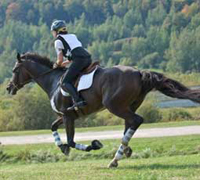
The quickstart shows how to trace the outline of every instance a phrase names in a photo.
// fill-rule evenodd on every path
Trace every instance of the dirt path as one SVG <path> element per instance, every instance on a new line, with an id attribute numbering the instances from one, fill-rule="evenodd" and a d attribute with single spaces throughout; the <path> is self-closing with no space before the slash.
<path id="1" fill-rule="evenodd" d="M 189 135 L 196 134 L 200 134 L 200 126 L 187 126 L 185 127 L 178 127 L 162 128 L 140 129 L 135 133 L 134 138 L 144 138 L 155 137 L 174 136 Z M 0 137 L 0 140 L 1 144 L 5 145 L 14 144 L 26 144 L 47 143 L 54 143 L 53 135 L 49 134 L 45 134 L 43 135 L 34 135 L 18 136 Z M 75 141 L 82 141 L 98 139 L 98 140 L 107 139 L 118 139 L 122 138 L 123 134 L 123 131 L 102 131 L 100 132 L 90 132 L 76 133 L 75 136 Z M 60 134 L 63 142 L 66 142 L 66 135 L 64 134 Z"/>

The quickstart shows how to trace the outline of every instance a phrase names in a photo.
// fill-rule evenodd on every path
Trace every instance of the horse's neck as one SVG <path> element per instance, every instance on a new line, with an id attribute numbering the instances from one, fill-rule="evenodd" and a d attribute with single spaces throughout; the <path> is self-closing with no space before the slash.
<path id="1" fill-rule="evenodd" d="M 46 92 L 49 97 L 50 98 L 51 98 L 56 89 L 57 89 L 60 78 L 62 74 L 62 73 L 57 70 L 56 70 L 52 71 L 53 72 L 47 74 L 42 77 L 39 77 L 37 81 L 36 79 L 36 81 L 42 89 Z"/>
<path id="2" fill-rule="evenodd" d="M 34 79 L 37 84 L 46 92 L 49 97 L 51 97 L 53 93 L 58 85 L 58 82 L 62 74 L 62 72 L 55 70 L 46 74 L 44 74 L 52 69 L 49 68 L 44 66 L 44 65 L 36 64 L 36 63 L 30 67 L 26 67 L 29 72 L 35 79 Z"/>

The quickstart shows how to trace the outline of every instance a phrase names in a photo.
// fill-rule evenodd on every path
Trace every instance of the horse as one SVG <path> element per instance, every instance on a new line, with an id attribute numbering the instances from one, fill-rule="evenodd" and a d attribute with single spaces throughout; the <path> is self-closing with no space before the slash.
<path id="1" fill-rule="evenodd" d="M 149 92 L 153 90 L 157 90 L 166 95 L 174 98 L 187 99 L 200 103 L 200 90 L 193 90 L 188 88 L 179 82 L 169 78 L 160 73 L 151 71 L 143 71 L 127 66 L 123 66 L 119 65 L 109 68 L 98 67 L 95 73 L 93 84 L 89 89 L 81 91 L 80 93 L 87 103 L 87 106 L 82 109 L 77 109 L 69 111 L 66 109 L 72 105 L 72 98 L 69 96 L 63 96 L 61 92 L 59 81 L 64 73 L 64 70 L 59 68 L 53 69 L 53 63 L 47 58 L 34 53 L 28 52 L 22 55 L 17 54 L 16 63 L 13 69 L 13 74 L 7 88 L 9 94 L 14 95 L 25 85 L 33 81 L 35 81 L 47 94 L 50 100 L 52 108 L 58 115 L 58 119 L 53 122 L 51 128 L 53 135 L 55 139 L 55 143 L 65 155 L 69 154 L 71 148 L 74 148 L 78 150 L 86 151 L 97 150 L 103 147 L 100 141 L 96 140 L 92 141 L 90 145 L 79 144 L 74 141 L 75 128 L 74 121 L 80 117 L 83 117 L 95 112 L 105 109 L 109 110 L 113 114 L 125 120 L 125 127 L 123 136 L 121 140 L 121 143 L 113 158 L 108 166 L 110 168 L 118 166 L 118 161 L 122 159 L 123 155 L 127 157 L 131 157 L 132 149 L 128 146 L 129 142 L 136 131 L 143 122 L 143 117 L 137 114 L 136 111 L 142 103 Z M 63 143 L 60 138 L 59 133 L 56 131 L 61 124 L 64 124 L 67 137 L 67 143 Z"/>

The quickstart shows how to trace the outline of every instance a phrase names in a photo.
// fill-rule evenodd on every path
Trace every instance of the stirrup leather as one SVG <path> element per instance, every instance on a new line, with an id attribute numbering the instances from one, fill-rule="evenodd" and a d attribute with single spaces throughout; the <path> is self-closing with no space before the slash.
<path id="1" fill-rule="evenodd" d="M 70 107 L 67 108 L 68 111 L 73 110 L 78 110 L 80 108 L 84 108 L 82 107 L 86 106 L 86 102 L 85 101 L 82 101 L 78 102 L 74 102 L 74 104 Z"/>

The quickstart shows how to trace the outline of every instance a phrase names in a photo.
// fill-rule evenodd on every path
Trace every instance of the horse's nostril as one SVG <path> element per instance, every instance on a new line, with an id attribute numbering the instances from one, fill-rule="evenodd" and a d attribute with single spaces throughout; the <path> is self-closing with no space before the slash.
<path id="1" fill-rule="evenodd" d="M 10 83 L 6 88 L 6 90 L 9 90 L 11 86 Z"/>
<path id="2" fill-rule="evenodd" d="M 13 86 L 11 82 L 7 85 L 6 89 L 9 93 L 10 92 L 12 88 L 12 86 Z"/>

